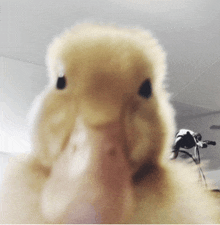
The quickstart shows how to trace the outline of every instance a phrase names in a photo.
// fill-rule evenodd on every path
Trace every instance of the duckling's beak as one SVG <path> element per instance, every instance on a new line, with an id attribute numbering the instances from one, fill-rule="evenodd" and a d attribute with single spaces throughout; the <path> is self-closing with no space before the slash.
<path id="1" fill-rule="evenodd" d="M 132 170 L 126 154 L 126 143 L 123 126 L 119 121 L 96 128 L 87 126 L 80 120 L 76 123 L 72 139 L 69 145 L 62 155 L 54 165 L 50 180 L 48 182 L 43 196 L 44 202 L 43 212 L 51 222 L 56 217 L 60 222 L 69 223 L 121 223 L 133 213 L 133 197 L 132 174 Z"/>

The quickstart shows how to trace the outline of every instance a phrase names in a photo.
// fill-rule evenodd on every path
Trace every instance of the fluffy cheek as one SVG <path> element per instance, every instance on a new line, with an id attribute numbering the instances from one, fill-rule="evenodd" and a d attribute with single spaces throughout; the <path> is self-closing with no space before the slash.
<path id="1" fill-rule="evenodd" d="M 148 130 L 147 127 L 148 124 L 145 123 L 144 124 L 142 119 L 138 117 L 135 117 L 133 121 L 128 125 L 127 126 L 126 133 L 127 131 L 127 138 L 128 148 L 130 151 L 130 158 L 134 164 L 139 163 L 143 160 L 143 156 L 145 158 L 146 153 L 147 149 L 149 149 L 150 142 L 147 137 Z M 143 135 L 143 131 L 145 131 L 145 135 Z M 146 138 L 145 136 L 146 134 Z"/>
<path id="2" fill-rule="evenodd" d="M 159 158 L 160 150 L 163 144 L 164 140 L 163 136 L 164 136 L 163 122 L 160 118 L 157 110 L 153 110 L 156 105 L 145 104 L 145 108 L 141 109 L 132 116 L 127 115 L 126 129 L 128 148 L 130 150 L 129 155 L 130 153 L 130 158 L 134 165 L 139 165 L 147 162 L 148 161 L 152 161 L 156 162 Z"/>
<path id="3" fill-rule="evenodd" d="M 49 167 L 51 166 L 53 162 L 65 147 L 69 138 L 71 132 L 74 127 L 75 121 L 75 111 L 74 105 L 69 103 L 65 105 L 61 105 L 61 100 L 56 102 L 54 101 L 57 99 L 52 99 L 49 103 L 46 98 L 36 120 L 32 137 L 33 139 L 33 143 L 36 156 L 41 159 L 41 162 L 44 166 Z M 59 110 L 56 109 L 59 108 Z"/>

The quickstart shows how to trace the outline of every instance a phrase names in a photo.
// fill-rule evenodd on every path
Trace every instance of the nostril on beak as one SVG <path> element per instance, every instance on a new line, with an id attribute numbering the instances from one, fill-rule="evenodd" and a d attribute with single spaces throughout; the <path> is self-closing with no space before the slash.
<path id="1" fill-rule="evenodd" d="M 115 157 L 117 154 L 116 150 L 117 149 L 113 148 L 109 150 L 109 154 L 111 157 Z"/>

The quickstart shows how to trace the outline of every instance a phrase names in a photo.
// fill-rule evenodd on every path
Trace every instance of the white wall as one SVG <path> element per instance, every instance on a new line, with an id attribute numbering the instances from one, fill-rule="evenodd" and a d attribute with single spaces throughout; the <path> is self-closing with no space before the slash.
<path id="1" fill-rule="evenodd" d="M 24 62 L 4 57 L 0 57 L 0 86 L 1 90 L 0 99 L 0 129 L 2 144 L 0 151 L 4 151 L 13 153 L 19 151 L 20 151 L 26 147 L 24 145 L 28 146 L 29 137 L 28 128 L 26 117 L 33 101 L 36 95 L 38 95 L 47 83 L 46 68 L 42 66 L 36 65 L 28 62 Z M 17 150 L 12 146 L 18 144 L 18 150 Z M 9 137 L 10 141 L 7 141 Z"/>
<path id="2" fill-rule="evenodd" d="M 45 67 L 37 65 L 27 62 L 23 62 L 19 60 L 12 59 L 4 57 L 0 57 L 0 189 L 1 187 L 1 183 L 4 171 L 9 159 L 11 156 L 22 152 L 26 152 L 30 151 L 29 136 L 27 123 L 26 116 L 28 112 L 32 102 L 35 96 L 41 92 L 47 82 L 46 71 Z"/>
<path id="3" fill-rule="evenodd" d="M 1 189 L 1 185 L 3 177 L 5 170 L 6 167 L 11 156 L 12 155 L 1 153 L 0 154 L 0 191 Z"/>

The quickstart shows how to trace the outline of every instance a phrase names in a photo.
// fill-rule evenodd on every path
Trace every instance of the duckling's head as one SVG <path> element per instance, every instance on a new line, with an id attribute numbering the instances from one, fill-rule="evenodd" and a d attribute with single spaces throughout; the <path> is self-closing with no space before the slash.
<path id="1" fill-rule="evenodd" d="M 149 32 L 139 29 L 118 28 L 110 25 L 82 24 L 76 26 L 57 37 L 48 48 L 47 61 L 49 77 L 49 84 L 41 96 L 41 104 L 35 120 L 34 133 L 34 142 L 35 154 L 43 166 L 48 167 L 51 172 L 44 190 L 42 208 L 47 219 L 52 222 L 60 221 L 65 217 L 71 222 L 91 223 L 95 221 L 99 223 L 113 223 L 122 222 L 133 211 L 135 186 L 144 179 L 147 169 L 143 172 L 141 168 L 156 167 L 160 165 L 166 151 L 171 147 L 175 130 L 173 110 L 169 102 L 169 98 L 164 85 L 164 78 L 166 71 L 165 53 Z M 94 211 L 96 217 L 92 216 Z M 76 213 L 72 215 L 74 209 Z"/>

